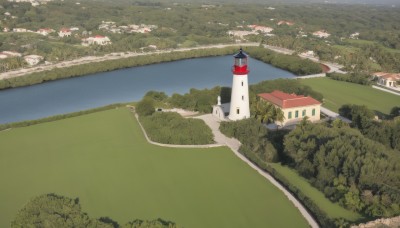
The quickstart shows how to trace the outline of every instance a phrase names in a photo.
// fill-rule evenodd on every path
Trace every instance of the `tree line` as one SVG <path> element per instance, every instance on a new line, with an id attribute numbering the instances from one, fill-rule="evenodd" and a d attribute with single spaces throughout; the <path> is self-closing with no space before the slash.
<path id="1" fill-rule="evenodd" d="M 54 194 L 43 194 L 32 199 L 21 209 L 19 211 L 11 223 L 11 228 L 36 227 L 71 227 L 116 228 L 174 228 L 179 227 L 173 222 L 161 219 L 149 220 L 143 220 L 137 219 L 122 225 L 108 217 L 102 217 L 98 219 L 92 218 L 86 213 L 82 211 L 78 198 L 73 199 L 71 198 Z"/>

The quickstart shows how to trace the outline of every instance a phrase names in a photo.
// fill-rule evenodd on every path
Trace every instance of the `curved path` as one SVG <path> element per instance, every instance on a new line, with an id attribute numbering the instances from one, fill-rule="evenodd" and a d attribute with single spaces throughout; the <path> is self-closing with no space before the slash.
<path id="1" fill-rule="evenodd" d="M 224 144 L 228 146 L 234 153 L 238 157 L 245 162 L 251 167 L 268 180 L 275 186 L 285 194 L 288 198 L 298 209 L 302 215 L 307 221 L 312 228 L 318 228 L 319 226 L 315 219 L 311 215 L 299 201 L 287 190 L 269 174 L 258 167 L 237 151 L 240 146 L 240 142 L 233 138 L 229 138 L 222 134 L 219 130 L 219 124 L 220 126 L 219 120 L 210 114 L 199 116 L 194 118 L 203 119 L 207 125 L 211 128 L 215 136 L 215 141 L 219 144 Z"/>
<path id="2" fill-rule="evenodd" d="M 140 122 L 133 106 L 127 106 L 137 120 L 146 139 L 149 143 L 154 145 L 166 147 L 185 148 L 206 148 L 223 146 L 227 146 L 233 151 L 235 155 L 254 169 L 261 175 L 268 180 L 281 191 L 283 192 L 285 196 L 289 199 L 300 212 L 307 221 L 312 228 L 319 228 L 319 225 L 311 215 L 299 201 L 287 190 L 269 174 L 258 167 L 241 154 L 238 151 L 241 144 L 237 139 L 233 138 L 229 138 L 220 132 L 219 128 L 220 124 L 219 120 L 210 114 L 201 115 L 193 118 L 202 119 L 211 129 L 214 136 L 215 144 L 203 145 L 181 145 L 163 144 L 155 142 L 150 140 L 145 130 Z"/>
<path id="3" fill-rule="evenodd" d="M 165 144 L 152 141 L 148 136 L 144 128 L 139 120 L 138 115 L 136 114 L 133 106 L 127 106 L 131 112 L 135 117 L 147 141 L 151 144 L 164 147 L 183 148 L 206 148 L 217 147 L 226 146 L 223 144 L 216 143 L 214 144 L 196 145 L 183 145 L 169 144 Z"/>

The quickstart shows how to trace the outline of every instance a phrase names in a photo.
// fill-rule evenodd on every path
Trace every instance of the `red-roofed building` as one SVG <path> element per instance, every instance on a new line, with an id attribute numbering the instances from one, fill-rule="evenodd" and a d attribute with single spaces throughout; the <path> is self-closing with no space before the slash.
<path id="1" fill-rule="evenodd" d="M 388 87 L 395 88 L 399 87 L 400 83 L 400 73 L 391 73 L 381 72 L 377 72 L 372 75 L 377 79 L 377 83 L 384 86 Z"/>
<path id="2" fill-rule="evenodd" d="M 67 28 L 62 28 L 58 33 L 59 37 L 70 37 L 71 35 L 71 30 Z"/>
<path id="3" fill-rule="evenodd" d="M 288 94 L 281 91 L 276 90 L 270 93 L 264 93 L 258 94 L 259 97 L 268 102 L 273 104 L 281 109 L 284 114 L 284 119 L 281 123 L 280 121 L 276 122 L 277 125 L 286 126 L 295 124 L 300 122 L 306 115 L 311 122 L 320 120 L 320 109 L 321 103 L 313 98 L 307 96 L 292 94 Z"/>

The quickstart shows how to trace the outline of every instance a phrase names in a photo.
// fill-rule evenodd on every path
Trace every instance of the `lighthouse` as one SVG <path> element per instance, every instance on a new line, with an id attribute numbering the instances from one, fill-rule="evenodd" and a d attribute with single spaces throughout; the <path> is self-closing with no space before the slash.
<path id="1" fill-rule="evenodd" d="M 240 50 L 234 57 L 234 66 L 232 67 L 233 79 L 232 87 L 231 96 L 230 110 L 228 118 L 231 120 L 239 120 L 251 117 L 250 116 L 249 100 L 248 83 L 248 73 L 249 71 L 247 65 L 247 55 L 243 51 L 241 47 Z"/>

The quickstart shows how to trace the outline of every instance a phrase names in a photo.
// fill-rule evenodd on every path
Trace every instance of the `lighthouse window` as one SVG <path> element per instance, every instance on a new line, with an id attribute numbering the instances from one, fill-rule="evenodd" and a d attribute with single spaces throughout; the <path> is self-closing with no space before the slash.
<path id="1" fill-rule="evenodd" d="M 244 96 L 242 96 L 242 100 L 244 100 Z"/>
<path id="2" fill-rule="evenodd" d="M 238 115 L 240 112 L 239 108 L 238 107 L 236 111 Z"/>
<path id="3" fill-rule="evenodd" d="M 243 87 L 244 84 L 242 80 L 241 84 Z"/>

